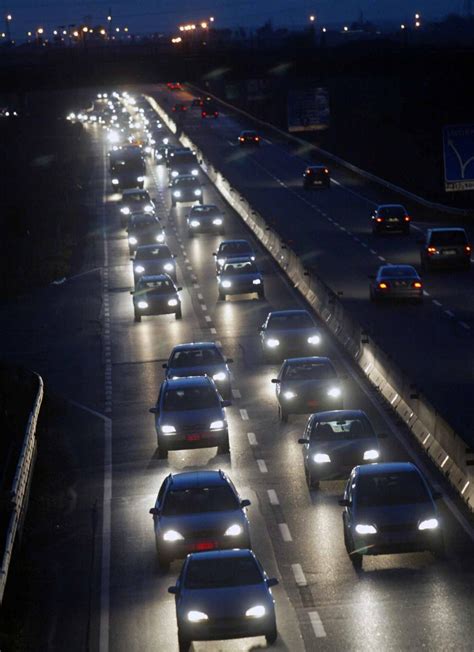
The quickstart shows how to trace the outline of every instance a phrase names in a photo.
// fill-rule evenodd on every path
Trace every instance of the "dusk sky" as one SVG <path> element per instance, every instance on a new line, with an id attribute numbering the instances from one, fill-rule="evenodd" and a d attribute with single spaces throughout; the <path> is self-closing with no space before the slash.
<path id="1" fill-rule="evenodd" d="M 80 0 L 2 0 L 4 13 L 13 13 L 12 35 L 19 40 L 23 38 L 26 32 L 40 26 L 51 29 L 57 26 L 83 22 L 85 17 L 90 17 L 93 24 L 104 23 L 110 6 L 115 25 L 128 26 L 131 32 L 169 32 L 181 22 L 203 20 L 213 14 L 216 27 L 258 26 L 270 18 L 276 26 L 296 27 L 302 25 L 310 13 L 315 13 L 320 24 L 342 24 L 356 19 L 362 9 L 365 19 L 377 21 L 407 21 L 418 11 L 426 20 L 440 18 L 449 13 L 462 11 L 463 0 L 314 0 L 205 0 L 126 0 L 87 2 Z"/>

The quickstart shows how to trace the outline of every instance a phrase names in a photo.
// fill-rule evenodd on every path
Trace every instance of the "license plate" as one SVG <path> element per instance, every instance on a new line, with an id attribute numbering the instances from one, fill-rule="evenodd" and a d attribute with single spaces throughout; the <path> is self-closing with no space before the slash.
<path id="1" fill-rule="evenodd" d="M 200 434 L 190 434 L 192 435 L 187 435 L 186 438 L 187 441 L 197 441 L 201 440 L 202 435 Z"/>
<path id="2" fill-rule="evenodd" d="M 449 249 L 447 250 L 442 250 L 442 255 L 454 255 L 456 254 L 456 250 Z"/>
<path id="3" fill-rule="evenodd" d="M 196 551 L 203 551 L 212 550 L 216 548 L 217 547 L 216 542 L 212 541 L 202 541 L 204 542 L 200 542 L 196 543 L 194 547 Z"/>
<path id="4" fill-rule="evenodd" d="M 391 217 L 393 218 L 388 218 L 388 221 L 392 223 L 397 223 L 399 222 L 398 218 L 395 218 Z"/>

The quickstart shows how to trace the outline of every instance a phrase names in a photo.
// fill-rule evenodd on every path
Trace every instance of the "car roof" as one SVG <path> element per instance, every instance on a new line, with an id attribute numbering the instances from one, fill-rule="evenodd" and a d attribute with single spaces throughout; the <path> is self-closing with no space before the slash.
<path id="1" fill-rule="evenodd" d="M 171 474 L 171 480 L 173 489 L 184 489 L 191 488 L 228 485 L 229 483 L 227 478 L 223 471 L 219 470 L 207 470 L 203 471 L 194 471 Z"/>
<path id="2" fill-rule="evenodd" d="M 176 378 L 170 379 L 165 379 L 163 382 L 169 387 L 175 389 L 179 388 L 203 386 L 208 385 L 213 385 L 211 379 L 207 376 L 187 376 L 185 377 Z"/>
<path id="3" fill-rule="evenodd" d="M 410 462 L 389 462 L 385 463 L 380 463 L 363 465 L 356 467 L 358 471 L 359 475 L 375 475 L 395 473 L 403 473 L 416 472 L 421 475 L 421 473 L 416 465 Z"/>
<path id="4" fill-rule="evenodd" d="M 200 205 L 196 205 L 191 207 L 191 211 L 195 210 L 200 211 L 201 211 L 204 209 L 215 209 L 220 210 L 217 205 L 211 204 L 204 204 Z"/>
<path id="5" fill-rule="evenodd" d="M 192 342 L 188 343 L 182 343 L 173 347 L 172 352 L 176 351 L 194 349 L 219 349 L 214 342 Z"/>
<path id="6" fill-rule="evenodd" d="M 232 559 L 247 558 L 251 557 L 255 559 L 255 555 L 251 550 L 247 549 L 237 549 L 233 549 L 225 550 L 217 550 L 201 552 L 191 553 L 187 556 L 189 560 L 196 560 L 200 559 L 205 560 Z"/>
<path id="7" fill-rule="evenodd" d="M 316 170 L 327 169 L 327 166 L 321 164 L 318 164 L 314 165 L 309 165 L 308 164 L 307 169 Z"/>
<path id="8" fill-rule="evenodd" d="M 241 134 L 255 134 L 257 133 L 256 130 L 243 130 L 242 129 Z"/>
<path id="9" fill-rule="evenodd" d="M 329 410 L 331 411 L 326 411 L 314 413 L 312 416 L 315 421 L 322 420 L 320 421 L 334 420 L 338 419 L 343 420 L 359 418 L 363 417 L 368 418 L 366 414 L 363 410 Z"/>
<path id="10" fill-rule="evenodd" d="M 436 228 L 432 228 L 428 229 L 428 233 L 451 232 L 461 232 L 465 234 L 465 229 L 461 227 L 438 227 Z"/>
<path id="11" fill-rule="evenodd" d="M 177 186 L 180 182 L 185 181 L 191 180 L 196 183 L 199 183 L 198 179 L 194 176 L 190 175 L 182 175 L 173 180 L 173 184 Z"/>
<path id="12" fill-rule="evenodd" d="M 411 265 L 401 264 L 391 264 L 389 265 L 384 265 L 379 267 L 378 272 L 379 274 L 383 271 L 389 271 L 397 269 L 403 269 L 408 271 L 413 272 L 417 275 L 418 275 L 418 273 L 415 268 Z"/>
<path id="13" fill-rule="evenodd" d="M 381 204 L 377 206 L 376 210 L 385 209 L 395 208 L 400 209 L 400 208 L 404 210 L 406 213 L 406 209 L 403 205 L 399 204 Z"/>

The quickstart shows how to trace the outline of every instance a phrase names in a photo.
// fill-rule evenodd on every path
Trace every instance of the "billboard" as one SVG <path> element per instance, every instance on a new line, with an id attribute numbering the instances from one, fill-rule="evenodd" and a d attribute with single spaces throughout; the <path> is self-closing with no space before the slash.
<path id="1" fill-rule="evenodd" d="M 474 190 L 474 124 L 466 125 L 451 125 L 443 127 L 443 145 L 444 165 L 445 191 L 448 192 Z"/>
<path id="2" fill-rule="evenodd" d="M 329 98 L 329 94 L 327 88 L 319 87 L 291 90 L 288 93 L 287 111 L 288 121 L 288 131 L 292 132 L 311 131 L 324 129 L 329 126 L 330 113 Z"/>

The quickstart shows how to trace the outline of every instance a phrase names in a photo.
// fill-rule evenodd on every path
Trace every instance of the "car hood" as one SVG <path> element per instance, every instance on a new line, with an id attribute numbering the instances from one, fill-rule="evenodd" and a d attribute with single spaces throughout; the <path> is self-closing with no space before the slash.
<path id="1" fill-rule="evenodd" d="M 219 372 L 229 373 L 225 365 L 221 364 L 216 365 L 208 365 L 196 366 L 180 368 L 168 368 L 167 373 L 167 378 L 176 377 L 197 376 L 201 376 L 208 375 L 212 377 L 215 374 Z"/>
<path id="2" fill-rule="evenodd" d="M 162 531 L 170 529 L 176 530 L 184 536 L 199 532 L 211 531 L 208 536 L 212 537 L 213 532 L 216 536 L 223 535 L 228 527 L 236 522 L 246 529 L 246 517 L 241 509 L 218 512 L 202 512 L 189 515 L 167 516 L 161 516 L 156 523 L 156 529 Z M 229 537 L 230 543 L 233 537 Z"/>
<path id="3" fill-rule="evenodd" d="M 427 502 L 393 506 L 357 507 L 355 514 L 357 521 L 376 525 L 377 526 L 404 524 L 415 524 L 424 519 L 437 517 L 437 510 L 433 503 Z"/>
<path id="4" fill-rule="evenodd" d="M 190 426 L 195 424 L 203 427 L 208 428 L 211 422 L 215 420 L 225 420 L 224 410 L 219 407 L 181 411 L 170 411 L 162 412 L 159 416 L 159 423 L 162 424 L 178 426 Z"/>
<path id="5" fill-rule="evenodd" d="M 175 262 L 173 258 L 153 258 L 145 260 L 142 259 L 138 260 L 134 260 L 133 264 L 135 268 L 135 266 L 140 265 L 144 267 L 152 269 L 162 269 L 164 265 L 170 263 L 174 266 Z"/>
<path id="6" fill-rule="evenodd" d="M 159 299 L 163 301 L 166 301 L 173 298 L 177 298 L 179 301 L 179 297 L 177 293 L 173 291 L 169 293 L 158 292 L 151 289 L 147 291 L 141 290 L 137 291 L 134 296 L 134 300 L 138 301 L 141 300 L 155 300 Z"/>
<path id="7" fill-rule="evenodd" d="M 258 272 L 253 272 L 245 274 L 229 274 L 223 273 L 218 276 L 222 280 L 228 280 L 236 284 L 243 284 L 251 282 L 255 279 L 259 279 L 262 280 L 262 274 Z"/>
<path id="8" fill-rule="evenodd" d="M 267 328 L 264 333 L 265 337 L 279 337 L 284 338 L 309 337 L 313 335 L 319 335 L 319 332 L 316 326 L 311 326 L 313 327 L 301 328 L 282 329 L 274 328 Z"/>
<path id="9" fill-rule="evenodd" d="M 280 387 L 281 392 L 290 390 L 294 392 L 298 395 L 298 393 L 306 394 L 312 391 L 319 391 L 326 388 L 335 387 L 339 387 L 340 383 L 339 378 L 329 379 L 319 380 L 315 379 L 301 380 L 286 380 L 281 382 Z"/>
<path id="10" fill-rule="evenodd" d="M 210 618 L 236 618 L 245 615 L 246 610 L 258 604 L 264 604 L 268 609 L 273 601 L 265 584 L 261 584 L 222 588 L 198 589 L 185 589 L 181 599 L 180 610 L 183 610 L 182 617 L 185 617 L 185 613 L 189 610 L 197 610 L 202 611 L 207 614 Z"/>

